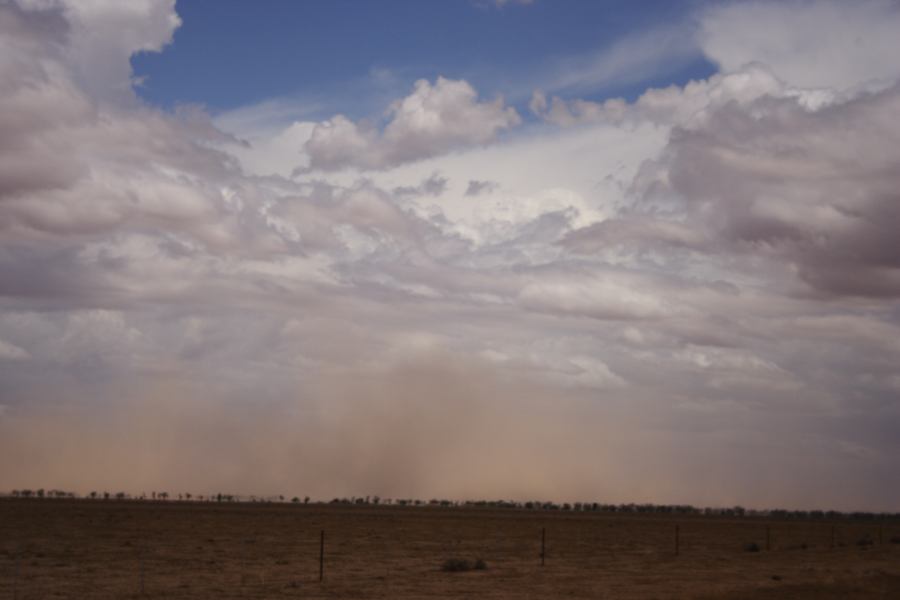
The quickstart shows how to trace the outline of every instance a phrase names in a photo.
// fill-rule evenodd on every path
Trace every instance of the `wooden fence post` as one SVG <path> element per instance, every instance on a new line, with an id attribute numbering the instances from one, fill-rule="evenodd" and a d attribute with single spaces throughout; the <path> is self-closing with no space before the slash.
<path id="1" fill-rule="evenodd" d="M 678 556 L 680 551 L 680 527 L 676 523 L 675 530 L 675 555 Z"/>
<path id="2" fill-rule="evenodd" d="M 320 536 L 319 574 L 319 581 L 322 582 L 324 578 L 324 556 L 325 536 L 325 532 L 326 531 L 322 530 Z"/>
<path id="3" fill-rule="evenodd" d="M 546 532 L 546 528 L 542 528 L 541 545 L 541 550 L 540 554 L 541 562 L 541 566 L 543 567 L 545 563 L 545 552 Z"/>
<path id="4" fill-rule="evenodd" d="M 16 555 L 15 570 L 14 574 L 13 587 L 13 600 L 18 600 L 18 582 L 20 574 L 21 562 L 21 546 Z"/>

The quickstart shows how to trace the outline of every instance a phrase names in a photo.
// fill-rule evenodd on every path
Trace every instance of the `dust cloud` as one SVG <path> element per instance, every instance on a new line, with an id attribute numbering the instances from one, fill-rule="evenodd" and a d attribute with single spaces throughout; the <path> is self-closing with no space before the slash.
<path id="1" fill-rule="evenodd" d="M 769 453 L 742 454 L 743 441 L 730 445 L 721 432 L 675 431 L 665 408 L 632 398 L 597 397 L 597 392 L 544 384 L 523 372 L 520 378 L 498 373 L 479 361 L 432 355 L 383 369 L 334 370 L 323 374 L 290 401 L 280 402 L 213 398 L 208 388 L 185 376 L 143 383 L 141 389 L 117 390 L 117 399 L 90 404 L 75 399 L 10 410 L 0 416 L 0 489 L 57 488 L 85 494 L 91 491 L 126 492 L 133 495 L 163 490 L 170 493 L 307 496 L 317 500 L 346 497 L 481 499 L 679 503 L 719 505 L 819 507 L 816 495 L 823 493 L 826 478 L 796 469 L 807 457 L 786 458 L 776 445 Z M 883 491 L 858 487 L 849 472 L 842 508 L 878 509 L 853 494 L 890 498 Z"/>

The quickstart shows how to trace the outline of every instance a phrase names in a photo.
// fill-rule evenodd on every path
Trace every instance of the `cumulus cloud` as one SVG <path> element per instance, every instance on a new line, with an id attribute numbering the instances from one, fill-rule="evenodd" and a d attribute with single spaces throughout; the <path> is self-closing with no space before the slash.
<path id="1" fill-rule="evenodd" d="M 66 52 L 63 59 L 80 85 L 94 97 L 117 102 L 133 100 L 133 83 L 130 59 L 135 52 L 158 51 L 171 41 L 175 30 L 182 24 L 175 10 L 175 0 L 138 0 L 131 2 L 118 2 L 114 0 L 99 0 L 88 2 L 73 0 L 16 0 L 26 10 L 64 15 L 67 26 Z M 97 31 L 104 31 L 103 35 L 97 35 Z"/>
<path id="2" fill-rule="evenodd" d="M 386 114 L 387 123 L 380 131 L 374 124 L 352 122 L 341 114 L 316 125 L 304 149 L 309 156 L 310 169 L 335 170 L 351 167 L 362 169 L 380 169 L 406 162 L 426 158 L 462 147 L 490 143 L 500 132 L 520 124 L 520 118 L 514 108 L 506 106 L 503 99 L 499 97 L 492 101 L 480 101 L 474 88 L 468 82 L 440 77 L 433 84 L 426 80 L 417 81 L 411 94 L 391 105 Z"/>
<path id="3" fill-rule="evenodd" d="M 731 72 L 716 74 L 705 80 L 692 81 L 683 86 L 672 86 L 647 90 L 632 104 L 620 98 L 612 98 L 600 103 L 576 98 L 567 100 L 557 96 L 548 97 L 542 90 L 535 90 L 529 106 L 534 115 L 558 126 L 567 127 L 588 123 L 605 123 L 619 125 L 630 125 L 647 121 L 666 127 L 676 126 L 691 127 L 699 125 L 715 110 L 729 104 L 745 106 L 762 97 L 792 98 L 807 108 L 813 110 L 841 99 L 842 95 L 833 90 L 793 88 L 777 78 L 765 64 L 751 63 Z"/>
<path id="4" fill-rule="evenodd" d="M 811 112 L 789 100 L 764 99 L 743 111 L 732 105 L 717 112 L 702 129 L 676 131 L 671 143 L 669 177 L 674 190 L 685 199 L 693 227 L 704 226 L 720 247 L 764 256 L 782 263 L 815 290 L 838 295 L 897 296 L 900 292 L 900 249 L 895 230 L 900 220 L 900 203 L 896 191 L 900 182 L 900 164 L 889 150 L 900 142 L 896 118 L 900 113 L 900 89 L 895 88 Z"/>

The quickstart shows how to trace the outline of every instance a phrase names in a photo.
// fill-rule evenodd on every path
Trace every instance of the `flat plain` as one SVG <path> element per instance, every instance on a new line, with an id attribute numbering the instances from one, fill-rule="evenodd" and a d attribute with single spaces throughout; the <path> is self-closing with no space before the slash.
<path id="1" fill-rule="evenodd" d="M 148 598 L 198 599 L 227 598 L 480 598 L 581 598 L 814 599 L 900 598 L 900 542 L 900 521 L 798 520 L 468 508 L 176 502 L 22 499 L 0 498 L 0 600 Z M 440 567 L 448 559 L 485 560 L 485 569 L 448 573 Z M 324 580 L 319 582 L 320 532 L 325 531 Z M 540 564 L 541 530 L 546 530 L 546 565 Z M 746 551 L 748 544 L 757 544 L 759 552 Z"/>

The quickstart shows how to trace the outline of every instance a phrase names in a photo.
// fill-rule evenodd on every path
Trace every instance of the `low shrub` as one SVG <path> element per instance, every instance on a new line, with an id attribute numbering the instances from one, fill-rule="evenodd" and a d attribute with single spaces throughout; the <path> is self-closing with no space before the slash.
<path id="1" fill-rule="evenodd" d="M 467 559 L 451 558 L 444 561 L 440 570 L 447 572 L 458 572 L 469 571 L 472 567 Z"/>
<path id="2" fill-rule="evenodd" d="M 487 564 L 483 559 L 479 558 L 471 562 L 465 559 L 455 558 L 445 560 L 440 569 L 446 572 L 463 572 L 473 570 L 487 570 Z"/>
<path id="3" fill-rule="evenodd" d="M 754 542 L 750 542 L 750 543 L 745 544 L 743 548 L 745 552 L 760 552 L 761 548 L 758 544 Z"/>

